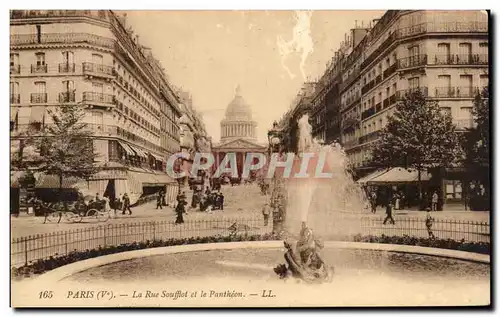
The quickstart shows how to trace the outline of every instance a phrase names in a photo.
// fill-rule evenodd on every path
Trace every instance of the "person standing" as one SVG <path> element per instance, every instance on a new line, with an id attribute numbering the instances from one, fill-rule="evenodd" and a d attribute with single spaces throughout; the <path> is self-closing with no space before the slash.
<path id="1" fill-rule="evenodd" d="M 270 207 L 268 202 L 266 202 L 263 207 L 262 212 L 264 219 L 264 226 L 268 226 L 270 211 Z"/>
<path id="2" fill-rule="evenodd" d="M 391 197 L 389 197 L 387 201 L 386 208 L 386 217 L 383 222 L 384 226 L 389 220 L 391 223 L 391 224 L 395 225 L 395 221 L 394 221 L 392 213 L 393 211 L 393 202 Z"/>
<path id="3" fill-rule="evenodd" d="M 185 205 L 188 203 L 182 200 L 180 200 L 176 208 L 176 212 L 177 216 L 175 223 L 176 225 L 184 223 L 183 215 L 185 212 Z"/>
<path id="4" fill-rule="evenodd" d="M 438 197 L 439 199 L 437 192 L 435 191 L 432 196 L 432 211 L 437 211 L 438 209 Z"/>
<path id="5" fill-rule="evenodd" d="M 434 222 L 434 218 L 431 217 L 430 212 L 431 211 L 430 208 L 427 208 L 427 214 L 425 223 L 429 237 L 430 239 L 434 239 L 435 237 L 432 230 L 432 226 Z"/>
<path id="6" fill-rule="evenodd" d="M 370 195 L 370 200 L 371 212 L 375 214 L 376 213 L 377 201 L 377 195 L 375 191 L 372 191 Z"/>
<path id="7" fill-rule="evenodd" d="M 126 192 L 123 196 L 123 205 L 122 214 L 124 215 L 127 210 L 129 213 L 129 215 L 132 215 L 132 212 L 130 208 L 130 199 Z"/>
<path id="8" fill-rule="evenodd" d="M 395 202 L 394 207 L 394 210 L 399 210 L 400 208 L 400 195 L 397 191 L 394 198 Z"/>
<path id="9" fill-rule="evenodd" d="M 113 206 L 115 217 L 117 213 L 117 210 L 121 209 L 121 203 L 120 196 L 116 197 L 114 201 L 114 206 Z"/>
<path id="10" fill-rule="evenodd" d="M 162 209 L 163 198 L 163 194 L 162 191 L 160 191 L 157 196 L 157 204 L 156 209 Z"/>

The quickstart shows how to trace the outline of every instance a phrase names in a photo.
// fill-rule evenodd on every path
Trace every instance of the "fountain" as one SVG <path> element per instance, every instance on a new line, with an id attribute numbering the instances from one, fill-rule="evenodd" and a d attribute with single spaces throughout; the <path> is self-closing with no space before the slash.
<path id="1" fill-rule="evenodd" d="M 298 259 L 298 255 L 310 249 L 315 258 L 321 243 L 319 237 L 337 238 L 351 235 L 360 232 L 360 219 L 351 215 L 361 212 L 366 204 L 362 189 L 354 182 L 347 169 L 347 157 L 338 143 L 333 145 L 322 145 L 312 137 L 312 128 L 310 124 L 308 115 L 304 115 L 298 122 L 298 155 L 294 159 L 291 177 L 286 179 L 284 189 L 286 193 L 286 215 L 284 221 L 284 240 L 297 239 L 297 251 L 294 251 L 291 241 L 285 241 L 286 252 L 285 256 L 288 266 L 280 265 L 274 270 L 282 279 L 291 276 L 311 282 L 331 280 L 332 269 L 325 266 L 319 266 L 310 275 L 305 262 Z M 306 156 L 310 157 L 306 175 L 300 178 L 294 177 L 301 169 L 301 165 Z M 311 237 L 309 249 L 298 246 L 305 239 L 304 234 L 305 230 L 309 230 Z M 320 178 L 320 173 L 330 173 L 327 177 Z M 316 278 L 310 277 L 315 274 Z"/>

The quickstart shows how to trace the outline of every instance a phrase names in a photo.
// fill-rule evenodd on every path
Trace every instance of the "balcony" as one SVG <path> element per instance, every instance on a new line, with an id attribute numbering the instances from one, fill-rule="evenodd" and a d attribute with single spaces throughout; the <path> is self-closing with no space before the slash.
<path id="1" fill-rule="evenodd" d="M 378 75 L 375 79 L 375 84 L 380 84 L 378 83 L 382 82 L 382 75 Z"/>
<path id="2" fill-rule="evenodd" d="M 10 74 L 20 74 L 20 65 L 10 65 Z"/>
<path id="3" fill-rule="evenodd" d="M 376 108 L 373 107 L 369 108 L 369 109 L 362 112 L 361 119 L 363 120 L 372 116 L 375 114 L 375 109 Z"/>
<path id="4" fill-rule="evenodd" d="M 83 101 L 86 102 L 93 102 L 103 104 L 113 104 L 114 102 L 114 97 L 113 95 L 95 92 L 84 92 L 83 95 Z"/>
<path id="5" fill-rule="evenodd" d="M 466 87 L 436 87 L 435 90 L 435 97 L 438 98 L 474 98 L 479 92 L 479 88 L 475 87 L 470 87 L 464 86 Z"/>
<path id="6" fill-rule="evenodd" d="M 427 55 L 423 54 L 425 55 L 417 55 L 404 58 L 398 59 L 398 68 L 401 69 L 423 66 L 427 64 Z"/>
<path id="7" fill-rule="evenodd" d="M 378 112 L 382 110 L 382 103 L 380 102 L 375 105 L 376 112 Z"/>
<path id="8" fill-rule="evenodd" d="M 383 74 L 384 78 L 386 78 L 392 75 L 397 69 L 397 63 L 395 63 L 389 67 L 385 70 L 384 70 Z"/>
<path id="9" fill-rule="evenodd" d="M 11 94 L 10 97 L 10 104 L 19 104 L 20 102 L 20 94 Z"/>
<path id="10" fill-rule="evenodd" d="M 367 93 L 370 90 L 375 86 L 375 80 L 373 80 L 371 81 L 362 87 L 361 92 L 363 94 Z"/>
<path id="11" fill-rule="evenodd" d="M 426 87 L 419 87 L 415 88 L 411 88 L 404 90 L 400 90 L 396 92 L 395 98 L 396 100 L 395 101 L 403 99 L 407 94 L 410 94 L 420 91 L 424 97 L 428 97 L 428 88 Z"/>
<path id="12" fill-rule="evenodd" d="M 435 55 L 434 61 L 434 65 L 488 65 L 488 54 L 467 54 L 459 55 L 451 54 L 453 55 L 447 54 L 449 55 Z"/>
<path id="13" fill-rule="evenodd" d="M 73 63 L 60 63 L 59 66 L 59 73 L 74 73 L 75 71 L 75 64 Z"/>
<path id="14" fill-rule="evenodd" d="M 45 64 L 41 64 L 43 65 L 36 64 L 38 65 L 31 65 L 31 73 L 47 73 L 47 65 Z"/>
<path id="15" fill-rule="evenodd" d="M 347 149 L 351 148 L 359 144 L 359 138 L 355 138 L 355 139 L 343 142 L 343 146 L 346 150 Z"/>
<path id="16" fill-rule="evenodd" d="M 108 66 L 106 65 L 87 62 L 83 62 L 83 73 L 86 75 L 97 77 L 112 78 L 114 78 L 114 69 L 112 66 Z"/>
<path id="17" fill-rule="evenodd" d="M 471 118 L 467 119 L 454 119 L 453 122 L 455 125 L 457 129 L 462 130 L 470 129 L 474 127 L 474 120 Z"/>
<path id="18" fill-rule="evenodd" d="M 47 93 L 31 93 L 31 103 L 47 103 Z"/>
<path id="19" fill-rule="evenodd" d="M 369 142 L 375 141 L 379 138 L 380 134 L 380 130 L 378 130 L 370 133 L 359 138 L 359 144 L 361 144 Z"/>
<path id="20" fill-rule="evenodd" d="M 38 18 L 63 17 L 88 17 L 97 18 L 105 20 L 108 20 L 106 10 L 11 10 L 10 14 L 10 18 L 13 19 Z"/>
<path id="21" fill-rule="evenodd" d="M 59 102 L 62 103 L 68 103 L 75 102 L 75 92 L 71 92 L 67 91 L 69 92 L 61 92 L 59 95 Z"/>

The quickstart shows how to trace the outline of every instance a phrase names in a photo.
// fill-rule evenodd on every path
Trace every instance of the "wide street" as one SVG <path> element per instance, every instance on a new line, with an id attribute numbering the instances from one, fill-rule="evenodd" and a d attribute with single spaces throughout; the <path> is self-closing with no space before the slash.
<path id="1" fill-rule="evenodd" d="M 119 213 L 105 223 L 99 223 L 94 219 L 84 220 L 80 223 L 67 223 L 62 219 L 60 223 L 49 223 L 43 224 L 43 217 L 22 216 L 17 218 L 11 216 L 11 234 L 13 238 L 78 229 L 91 228 L 100 225 L 155 222 L 174 222 L 176 216 L 172 207 L 165 207 L 161 210 L 157 210 L 155 202 L 151 202 L 131 209 L 134 213 L 130 216 Z M 258 186 L 254 185 L 224 186 L 222 190 L 225 196 L 225 206 L 223 212 L 218 211 L 209 213 L 188 209 L 188 213 L 184 218 L 185 222 L 198 221 L 213 221 L 225 219 L 238 220 L 251 219 L 255 222 L 260 222 L 262 218 L 261 209 L 268 196 L 261 196 Z M 454 211 L 432 212 L 432 217 L 439 219 L 482 222 L 489 222 L 489 212 Z M 408 217 L 425 219 L 426 212 L 398 210 L 393 217 L 397 220 Z M 379 208 L 376 214 L 372 214 L 367 209 L 353 215 L 345 215 L 350 218 L 371 218 L 375 219 L 386 216 L 384 210 Z"/>

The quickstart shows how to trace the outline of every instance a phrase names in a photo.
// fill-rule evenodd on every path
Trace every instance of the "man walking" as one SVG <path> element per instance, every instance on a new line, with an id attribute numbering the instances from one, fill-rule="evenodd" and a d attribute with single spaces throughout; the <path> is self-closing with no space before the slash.
<path id="1" fill-rule="evenodd" d="M 395 222 L 392 215 L 393 207 L 393 203 L 392 198 L 388 198 L 388 200 L 386 206 L 386 217 L 383 222 L 384 226 L 388 220 L 389 222 L 390 220 L 391 224 L 395 225 Z"/>
<path id="2" fill-rule="evenodd" d="M 375 191 L 372 191 L 370 195 L 370 200 L 371 212 L 375 214 L 376 213 L 377 201 L 377 195 Z"/>
<path id="3" fill-rule="evenodd" d="M 439 199 L 437 192 L 434 192 L 432 196 L 432 211 L 437 211 L 438 209 L 438 197 Z"/>
<path id="4" fill-rule="evenodd" d="M 160 191 L 157 196 L 157 204 L 156 209 L 162 209 L 162 208 L 163 198 L 162 200 L 163 195 L 162 191 Z"/>
<path id="5" fill-rule="evenodd" d="M 268 202 L 266 202 L 263 207 L 262 212 L 264 219 L 264 226 L 268 226 L 270 211 L 270 207 Z"/>
<path id="6" fill-rule="evenodd" d="M 127 194 L 126 192 L 123 196 L 123 204 L 122 215 L 125 215 L 125 211 L 128 211 L 130 216 L 132 213 L 132 212 L 130 208 L 130 199 Z"/>

